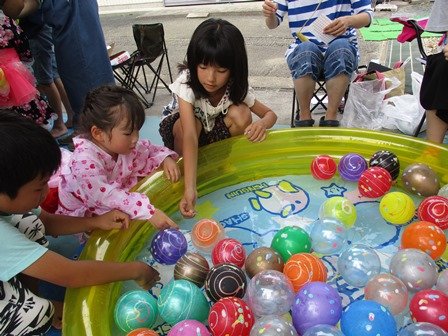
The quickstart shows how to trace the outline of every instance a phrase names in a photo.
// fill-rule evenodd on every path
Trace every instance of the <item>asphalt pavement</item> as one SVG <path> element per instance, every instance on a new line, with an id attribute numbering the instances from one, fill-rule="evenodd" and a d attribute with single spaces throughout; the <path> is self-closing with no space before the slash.
<path id="1" fill-rule="evenodd" d="M 286 20 L 276 29 L 270 30 L 265 25 L 261 10 L 262 1 L 187 6 L 165 7 L 161 1 L 153 0 L 144 4 L 122 4 L 106 6 L 100 6 L 100 16 L 107 43 L 115 43 L 114 52 L 125 50 L 131 52 L 136 49 L 132 33 L 132 23 L 152 23 L 159 22 L 163 23 L 170 64 L 174 77 L 177 72 L 176 65 L 183 61 L 190 38 L 195 28 L 205 19 L 211 17 L 217 17 L 228 20 L 237 26 L 242 32 L 245 39 L 249 62 L 250 84 L 255 90 L 258 99 L 272 108 L 279 116 L 278 124 L 288 125 L 290 121 L 292 102 L 292 81 L 284 57 L 284 52 L 292 40 Z M 390 17 L 391 15 L 420 16 L 429 14 L 430 0 L 415 0 L 411 3 L 399 1 L 390 1 L 398 7 L 398 12 L 383 11 L 374 13 L 378 17 Z M 386 41 L 374 42 L 366 42 L 359 36 L 361 59 L 360 64 L 366 64 L 371 60 L 378 60 L 382 63 L 386 62 L 388 47 L 390 43 Z M 159 87 L 154 105 L 146 111 L 148 115 L 160 115 L 163 107 L 170 101 L 170 95 L 165 88 Z M 162 71 L 162 77 L 169 81 L 166 63 Z M 313 118 L 317 119 L 325 112 L 318 109 Z"/>

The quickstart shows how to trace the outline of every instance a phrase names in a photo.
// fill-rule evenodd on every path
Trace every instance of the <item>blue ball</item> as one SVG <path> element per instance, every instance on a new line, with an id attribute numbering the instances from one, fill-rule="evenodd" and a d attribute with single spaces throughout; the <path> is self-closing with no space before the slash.
<path id="1" fill-rule="evenodd" d="M 151 254 L 158 263 L 168 265 L 173 265 L 186 253 L 187 249 L 187 241 L 186 239 L 180 230 L 170 229 L 165 229 L 158 232 L 154 237 L 151 243 L 150 250 Z"/>
<path id="2" fill-rule="evenodd" d="M 384 336 L 397 336 L 397 328 L 395 319 L 388 309 L 376 302 L 368 300 L 359 300 L 353 302 L 347 306 L 342 315 L 340 323 L 342 332 L 346 336 L 375 336 L 379 335 Z"/>

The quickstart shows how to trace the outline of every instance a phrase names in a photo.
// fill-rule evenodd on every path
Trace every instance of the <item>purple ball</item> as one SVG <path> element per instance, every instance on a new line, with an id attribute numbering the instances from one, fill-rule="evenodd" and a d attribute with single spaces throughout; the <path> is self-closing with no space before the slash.
<path id="1" fill-rule="evenodd" d="M 154 237 L 151 243 L 150 251 L 155 260 L 159 263 L 169 265 L 173 265 L 186 253 L 187 249 L 187 241 L 183 234 L 179 230 L 171 229 L 165 229 L 158 232 Z"/>
<path id="2" fill-rule="evenodd" d="M 336 325 L 342 314 L 342 300 L 337 290 L 328 284 L 323 282 L 311 282 L 304 286 L 297 294 L 294 302 L 292 306 L 292 316 L 293 324 L 299 334 L 304 334 L 307 329 L 319 324 Z"/>
<path id="3" fill-rule="evenodd" d="M 343 156 L 339 162 L 338 166 L 338 170 L 341 177 L 345 180 L 349 181 L 354 182 L 358 181 L 362 173 L 366 170 L 368 166 L 366 160 L 360 154 L 350 153 Z"/>

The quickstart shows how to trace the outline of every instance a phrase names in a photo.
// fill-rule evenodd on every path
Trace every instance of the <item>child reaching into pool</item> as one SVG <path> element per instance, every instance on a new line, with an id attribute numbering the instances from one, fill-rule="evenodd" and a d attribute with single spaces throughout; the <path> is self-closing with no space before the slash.
<path id="1" fill-rule="evenodd" d="M 178 227 L 163 211 L 154 207 L 146 195 L 138 192 L 129 191 L 141 178 L 151 174 L 161 166 L 166 177 L 173 182 L 179 181 L 180 172 L 175 159 L 179 158 L 175 152 L 163 146 L 153 145 L 147 140 L 139 140 L 139 132 L 145 120 L 145 115 L 143 107 L 133 91 L 117 86 L 103 86 L 93 90 L 87 95 L 84 109 L 80 116 L 80 135 L 72 139 L 75 147 L 67 162 L 63 161 L 59 174 L 60 179 L 58 188 L 59 204 L 56 213 L 75 216 L 85 216 L 100 215 L 112 209 L 116 209 L 126 213 L 133 219 L 142 219 L 147 220 L 158 229 Z"/>
<path id="2" fill-rule="evenodd" d="M 68 259 L 57 253 L 47 249 L 48 243 L 44 235 L 56 236 L 94 230 L 126 229 L 129 224 L 129 216 L 121 211 L 114 210 L 95 217 L 74 217 L 51 214 L 38 207 L 48 190 L 47 182 L 60 164 L 61 152 L 55 140 L 48 131 L 12 111 L 2 110 L 0 114 L 0 140 L 2 144 L 0 151 L 0 314 L 0 335 L 44 335 L 52 323 L 58 324 L 62 311 L 56 311 L 52 303 L 32 292 L 36 285 L 36 279 L 71 288 L 98 285 L 117 281 L 134 280 L 145 289 L 149 289 L 160 279 L 157 271 L 143 262 L 129 262 L 79 261 Z"/>
<path id="3" fill-rule="evenodd" d="M 197 198 L 196 181 L 198 147 L 231 137 L 244 134 L 249 141 L 258 142 L 265 140 L 267 130 L 275 124 L 277 117 L 273 111 L 255 98 L 253 90 L 248 84 L 248 63 L 244 39 L 237 27 L 227 21 L 220 19 L 208 19 L 200 24 L 193 33 L 187 51 L 185 63 L 179 66 L 180 74 L 174 83 L 170 85 L 176 102 L 170 114 L 162 120 L 159 131 L 166 146 L 183 156 L 185 185 L 184 193 L 179 206 L 181 214 L 186 217 L 193 217 L 195 213 L 195 203 Z M 252 121 L 252 112 L 258 117 L 256 121 Z"/>

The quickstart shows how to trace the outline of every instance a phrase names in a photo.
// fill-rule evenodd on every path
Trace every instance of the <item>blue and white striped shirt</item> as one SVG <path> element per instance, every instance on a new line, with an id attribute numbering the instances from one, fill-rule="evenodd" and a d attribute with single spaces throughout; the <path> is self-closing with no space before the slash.
<path id="1" fill-rule="evenodd" d="M 370 0 L 282 0 L 274 0 L 279 5 L 276 14 L 279 24 L 283 21 L 285 14 L 288 15 L 289 26 L 295 42 L 290 45 L 285 55 L 287 57 L 297 45 L 301 42 L 297 35 L 299 33 L 303 34 L 310 41 L 318 45 L 322 52 L 325 52 L 327 45 L 315 37 L 309 30 L 309 26 L 321 15 L 326 15 L 330 20 L 334 20 L 340 17 L 357 14 L 365 12 L 369 14 L 372 20 L 373 13 Z M 341 37 L 349 38 L 350 42 L 358 49 L 357 37 L 355 28 L 350 27 Z"/>

